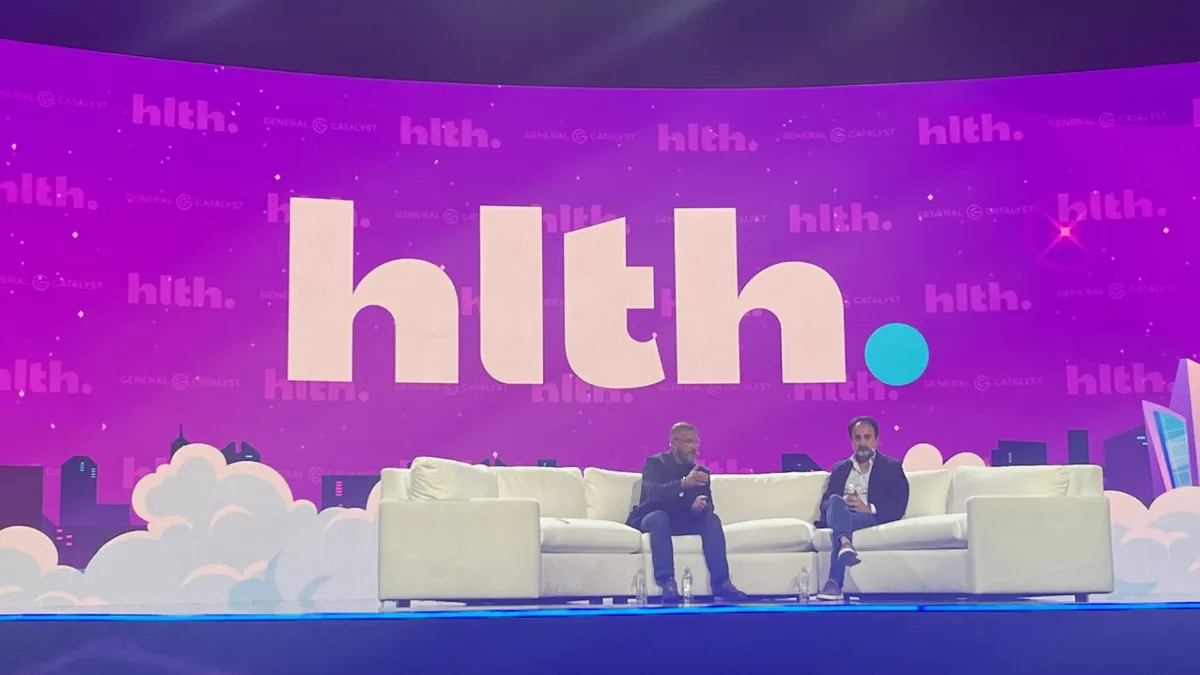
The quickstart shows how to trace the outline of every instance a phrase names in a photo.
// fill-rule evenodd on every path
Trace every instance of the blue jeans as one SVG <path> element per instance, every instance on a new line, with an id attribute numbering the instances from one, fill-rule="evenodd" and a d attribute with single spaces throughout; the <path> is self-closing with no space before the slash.
<path id="1" fill-rule="evenodd" d="M 721 519 L 711 510 L 700 513 L 675 514 L 673 518 L 667 511 L 657 510 L 645 515 L 640 524 L 641 532 L 649 533 L 654 579 L 661 586 L 664 582 L 675 578 L 672 535 L 700 535 L 712 587 L 716 589 L 730 578 L 726 553 L 726 544 Z"/>
<path id="2" fill-rule="evenodd" d="M 832 547 L 829 579 L 836 582 L 840 586 L 844 583 L 845 565 L 839 561 L 838 556 L 842 537 L 850 539 L 855 531 L 867 528 L 878 524 L 877 516 L 869 513 L 854 512 L 841 495 L 833 495 L 827 504 L 824 519 L 832 530 Z"/>

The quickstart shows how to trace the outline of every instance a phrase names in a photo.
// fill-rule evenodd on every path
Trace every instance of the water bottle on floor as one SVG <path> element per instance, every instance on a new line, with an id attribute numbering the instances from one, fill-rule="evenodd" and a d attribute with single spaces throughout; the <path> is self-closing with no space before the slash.
<path id="1" fill-rule="evenodd" d="M 808 569 L 802 568 L 797 579 L 797 602 L 800 604 L 808 604 L 810 599 L 810 583 Z"/>
<path id="2" fill-rule="evenodd" d="M 635 601 L 637 607 L 645 607 L 648 603 L 648 589 L 646 577 L 644 570 L 638 570 L 634 577 L 633 586 Z"/>
<path id="3" fill-rule="evenodd" d="M 691 606 L 693 603 L 693 576 L 690 567 L 685 569 L 680 586 L 680 593 L 682 597 L 682 602 L 684 606 Z"/>

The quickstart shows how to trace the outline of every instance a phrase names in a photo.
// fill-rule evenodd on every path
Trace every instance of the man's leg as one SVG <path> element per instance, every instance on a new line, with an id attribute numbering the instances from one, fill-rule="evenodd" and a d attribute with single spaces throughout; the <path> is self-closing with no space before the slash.
<path id="1" fill-rule="evenodd" d="M 666 589 L 669 583 L 674 587 L 674 563 L 671 521 L 667 513 L 661 510 L 651 512 L 642 518 L 641 525 L 641 531 L 650 534 L 651 555 L 654 579 L 660 586 Z"/>
<path id="2" fill-rule="evenodd" d="M 829 581 L 836 583 L 839 589 L 843 585 L 846 565 L 839 556 L 844 540 L 849 541 L 851 512 L 849 507 L 841 495 L 833 495 L 828 502 L 824 516 L 826 522 L 832 530 L 832 539 Z"/>
<path id="3" fill-rule="evenodd" d="M 714 596 L 724 601 L 742 601 L 748 597 L 731 584 L 725 539 L 722 521 L 714 512 L 707 511 L 690 517 L 686 529 L 687 533 L 695 533 L 701 537 L 703 551 L 710 578 L 710 584 Z"/>

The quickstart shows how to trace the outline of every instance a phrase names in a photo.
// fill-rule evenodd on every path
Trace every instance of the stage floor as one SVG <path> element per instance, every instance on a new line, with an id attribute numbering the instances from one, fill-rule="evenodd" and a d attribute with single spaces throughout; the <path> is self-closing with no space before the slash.
<path id="1" fill-rule="evenodd" d="M 221 673 L 225 674 L 394 672 L 457 675 L 464 673 L 656 673 L 680 668 L 708 673 L 789 673 L 811 668 L 845 669 L 855 673 L 1025 673 L 1194 672 L 1194 627 L 1200 624 L 1200 603 L 1083 602 L 1024 602 L 1004 603 L 936 603 L 766 604 L 726 607 L 640 608 L 629 606 L 573 606 L 557 608 L 422 609 L 361 613 L 139 615 L 57 614 L 0 616 L 0 673 Z"/>

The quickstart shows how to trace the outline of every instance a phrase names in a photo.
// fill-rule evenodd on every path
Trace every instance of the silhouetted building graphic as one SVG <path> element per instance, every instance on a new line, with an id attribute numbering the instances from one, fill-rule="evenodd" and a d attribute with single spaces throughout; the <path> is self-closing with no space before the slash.
<path id="1" fill-rule="evenodd" d="M 176 452 L 190 443 L 184 436 L 183 425 L 180 423 L 178 437 L 171 443 L 170 448 L 171 448 L 170 457 L 173 458 Z"/>
<path id="2" fill-rule="evenodd" d="M 1143 420 L 1147 434 L 1148 447 L 1151 453 L 1151 482 L 1153 491 L 1156 495 L 1171 489 L 1196 485 L 1193 478 L 1192 454 L 1189 450 L 1189 434 L 1187 420 L 1184 416 L 1170 409 L 1149 401 L 1143 401 Z"/>
<path id="3" fill-rule="evenodd" d="M 1124 492 L 1138 499 L 1148 506 L 1156 495 L 1153 489 L 1151 475 L 1151 458 L 1144 426 L 1139 426 L 1104 441 L 1104 475 L 1105 489 Z"/>
<path id="4" fill-rule="evenodd" d="M 781 455 L 781 472 L 818 472 L 823 470 L 818 463 L 805 453 L 785 453 Z"/>
<path id="5" fill-rule="evenodd" d="M 993 450 L 991 466 L 995 467 L 1008 466 L 1035 466 L 1047 464 L 1047 444 L 1043 442 L 1021 441 L 1012 441 L 1000 440 L 996 450 Z"/>
<path id="6" fill-rule="evenodd" d="M 232 442 L 226 445 L 221 451 L 225 459 L 227 464 L 231 465 L 238 462 L 248 461 L 251 462 L 261 462 L 261 454 L 247 442 L 240 442 L 240 451 L 238 442 Z"/>
<path id="7" fill-rule="evenodd" d="M 42 506 L 44 489 L 44 468 L 39 466 L 0 466 L 0 529 L 12 526 L 24 526 L 40 529 L 43 522 Z"/>
<path id="8" fill-rule="evenodd" d="M 381 478 L 377 473 L 372 475 L 328 475 L 322 476 L 322 489 L 321 510 L 332 507 L 357 508 L 365 508 L 370 494 Z"/>
<path id="9" fill-rule="evenodd" d="M 96 463 L 88 456 L 74 456 L 61 465 L 60 522 L 73 525 L 90 524 L 93 509 L 97 504 L 98 471 Z"/>
<path id="10" fill-rule="evenodd" d="M 558 463 L 556 459 L 539 459 L 537 462 L 537 466 L 542 467 L 557 467 Z"/>
<path id="11" fill-rule="evenodd" d="M 1068 463 L 1074 465 L 1084 465 L 1090 463 L 1089 452 L 1089 435 L 1087 430 L 1069 430 L 1067 433 Z"/>

